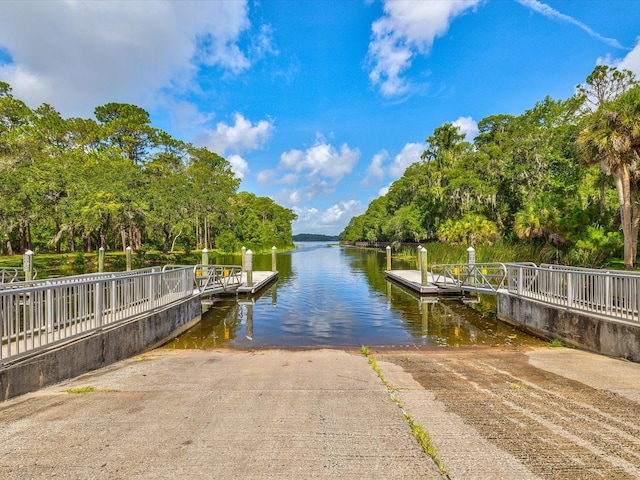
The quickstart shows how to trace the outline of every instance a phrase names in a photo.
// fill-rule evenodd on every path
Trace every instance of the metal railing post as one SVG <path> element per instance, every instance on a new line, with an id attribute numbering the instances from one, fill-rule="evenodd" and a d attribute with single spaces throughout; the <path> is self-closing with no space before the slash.
<path id="1" fill-rule="evenodd" d="M 523 272 L 524 268 L 523 266 L 517 266 L 518 272 L 517 287 L 516 291 L 518 296 L 521 296 L 523 292 Z"/>
<path id="2" fill-rule="evenodd" d="M 102 281 L 95 284 L 95 294 L 94 311 L 94 315 L 96 323 L 96 327 L 100 327 L 103 326 L 104 318 L 103 320 L 104 306 L 103 289 L 104 289 Z"/>

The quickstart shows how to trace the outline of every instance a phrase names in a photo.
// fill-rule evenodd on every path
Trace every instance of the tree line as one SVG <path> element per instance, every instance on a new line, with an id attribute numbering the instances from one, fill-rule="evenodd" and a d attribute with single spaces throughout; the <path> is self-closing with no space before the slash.
<path id="1" fill-rule="evenodd" d="M 543 257 L 550 261 L 587 265 L 601 264 L 608 256 L 623 254 L 626 268 L 631 268 L 636 258 L 639 220 L 638 185 L 640 177 L 640 86 L 631 72 L 601 65 L 594 70 L 571 98 L 564 100 L 544 99 L 520 115 L 492 115 L 478 122 L 479 134 L 469 142 L 458 128 L 449 123 L 437 127 L 428 138 L 420 160 L 407 168 L 402 177 L 393 183 L 386 194 L 372 201 L 364 214 L 353 218 L 340 235 L 343 241 L 440 242 L 476 244 L 495 242 L 499 240 L 536 242 L 541 245 Z"/>
<path id="2" fill-rule="evenodd" d="M 108 250 L 125 249 L 156 248 L 166 253 L 175 249 L 218 248 L 224 251 L 236 251 L 243 245 L 255 249 L 291 246 L 293 212 L 274 203 L 271 199 L 246 192 L 238 192 L 239 182 L 226 159 L 211 151 L 174 138 L 167 133 L 152 126 L 148 112 L 134 105 L 111 103 L 95 108 L 95 119 L 64 118 L 50 105 L 44 104 L 33 110 L 12 95 L 10 85 L 0 81 L 0 253 L 9 254 L 35 249 L 72 252 L 82 250 L 86 252 L 102 247 Z"/>

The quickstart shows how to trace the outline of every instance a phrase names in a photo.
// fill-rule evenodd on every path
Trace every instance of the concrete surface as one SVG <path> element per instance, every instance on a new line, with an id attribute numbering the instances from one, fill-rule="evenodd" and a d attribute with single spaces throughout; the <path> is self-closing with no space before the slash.
<path id="1" fill-rule="evenodd" d="M 71 479 L 276 478 L 462 479 L 609 478 L 640 478 L 640 365 L 569 349 L 465 348 L 457 349 L 372 351 L 387 386 L 359 352 L 332 350 L 287 351 L 271 350 L 244 352 L 229 350 L 156 350 L 0 404 L 0 479 L 67 478 Z M 448 474 L 442 476 L 411 434 L 402 408 L 429 433 Z M 93 386 L 94 392 L 80 394 L 66 393 L 70 388 Z"/>

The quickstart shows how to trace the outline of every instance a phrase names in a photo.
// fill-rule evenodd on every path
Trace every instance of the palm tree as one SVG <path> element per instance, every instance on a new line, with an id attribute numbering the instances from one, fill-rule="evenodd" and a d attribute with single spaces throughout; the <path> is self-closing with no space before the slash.
<path id="1" fill-rule="evenodd" d="M 640 87 L 635 86 L 612 100 L 601 104 L 599 108 L 588 115 L 587 120 L 578 137 L 578 147 L 587 164 L 599 163 L 601 169 L 604 173 L 613 177 L 618 195 L 624 239 L 624 258 L 625 268 L 632 268 L 637 252 L 639 216 L 638 182 L 640 175 L 638 169 L 640 165 Z"/>

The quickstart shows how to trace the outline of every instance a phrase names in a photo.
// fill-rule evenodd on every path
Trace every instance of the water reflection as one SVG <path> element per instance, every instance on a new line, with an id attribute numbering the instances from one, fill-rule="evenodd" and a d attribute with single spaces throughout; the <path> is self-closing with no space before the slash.
<path id="1" fill-rule="evenodd" d="M 470 345 L 521 345 L 542 343 L 497 320 L 491 312 L 493 297 L 466 299 L 477 303 L 471 306 L 460 301 L 419 295 L 401 286 L 387 281 L 383 273 L 385 266 L 385 253 L 317 244 L 307 244 L 298 251 L 278 254 L 279 280 L 256 297 L 226 299 L 216 303 L 206 312 L 198 325 L 168 344 L 166 348 L 209 348 L 223 346 L 243 348 L 278 347 L 293 347 L 413 345 L 440 347 Z M 270 268 L 270 255 L 266 255 L 264 270 Z"/>

